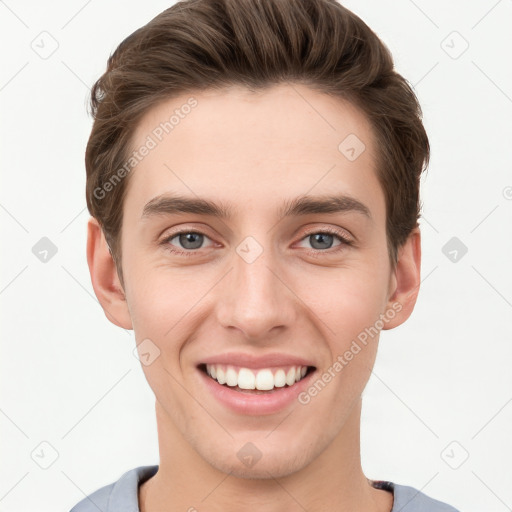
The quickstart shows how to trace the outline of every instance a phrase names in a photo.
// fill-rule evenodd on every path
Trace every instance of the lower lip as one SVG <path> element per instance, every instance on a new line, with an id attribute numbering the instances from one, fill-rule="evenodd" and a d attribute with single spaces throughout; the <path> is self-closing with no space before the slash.
<path id="1" fill-rule="evenodd" d="M 315 371 L 311 372 L 293 385 L 275 389 L 262 394 L 245 393 L 235 390 L 225 385 L 220 384 L 201 370 L 198 370 L 205 384 L 209 390 L 220 403 L 237 413 L 247 415 L 266 415 L 276 413 L 284 409 L 296 400 L 298 395 L 306 389 L 311 378 Z"/>

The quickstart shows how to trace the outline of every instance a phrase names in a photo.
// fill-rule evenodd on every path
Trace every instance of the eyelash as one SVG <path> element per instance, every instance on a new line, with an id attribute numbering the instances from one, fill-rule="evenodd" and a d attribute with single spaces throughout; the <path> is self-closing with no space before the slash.
<path id="1" fill-rule="evenodd" d="M 335 235 L 341 243 L 333 248 L 323 250 L 319 249 L 311 249 L 307 250 L 313 257 L 317 257 L 323 254 L 333 254 L 345 249 L 348 246 L 352 246 L 353 242 L 336 230 L 330 228 L 326 228 L 321 230 L 315 230 L 305 234 L 300 241 L 301 241 L 310 236 L 316 234 L 324 234 Z M 162 240 L 161 245 L 168 251 L 173 254 L 180 256 L 191 257 L 196 256 L 199 249 L 179 250 L 173 249 L 169 242 L 173 239 L 182 234 L 198 234 L 210 238 L 204 233 L 191 229 L 187 229 L 176 232 Z"/>

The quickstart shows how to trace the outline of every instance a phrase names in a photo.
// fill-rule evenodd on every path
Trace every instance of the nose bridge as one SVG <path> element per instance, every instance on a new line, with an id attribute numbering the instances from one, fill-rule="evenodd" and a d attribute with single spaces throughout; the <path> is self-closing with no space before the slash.
<path id="1" fill-rule="evenodd" d="M 232 261 L 233 268 L 219 305 L 219 320 L 224 327 L 235 327 L 243 332 L 248 337 L 255 339 L 267 336 L 274 327 L 289 326 L 293 320 L 293 313 L 294 307 L 290 292 L 277 276 L 280 272 L 279 267 L 278 256 L 270 246 L 265 247 L 252 237 L 247 237 L 235 248 Z"/>

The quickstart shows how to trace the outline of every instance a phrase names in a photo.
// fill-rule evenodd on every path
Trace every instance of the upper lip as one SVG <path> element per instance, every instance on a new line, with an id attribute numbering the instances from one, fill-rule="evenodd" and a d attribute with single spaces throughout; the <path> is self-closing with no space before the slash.
<path id="1" fill-rule="evenodd" d="M 311 361 L 292 355 L 281 353 L 272 353 L 259 356 L 243 353 L 230 352 L 213 356 L 203 360 L 198 364 L 219 364 L 236 366 L 254 369 L 273 367 L 296 366 L 314 366 Z"/>

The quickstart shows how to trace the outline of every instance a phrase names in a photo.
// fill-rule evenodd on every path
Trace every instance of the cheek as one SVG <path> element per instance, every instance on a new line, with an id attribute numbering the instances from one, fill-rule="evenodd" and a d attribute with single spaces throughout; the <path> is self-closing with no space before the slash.
<path id="1" fill-rule="evenodd" d="M 340 270 L 336 275 L 327 276 L 324 282 L 317 279 L 314 292 L 310 289 L 309 293 L 310 303 L 314 305 L 319 317 L 332 332 L 328 337 L 343 345 L 350 339 L 366 328 L 374 325 L 386 303 L 386 276 L 361 270 L 356 272 Z"/>
<path id="2" fill-rule="evenodd" d="M 197 314 L 200 310 L 198 303 L 208 288 L 206 285 L 200 286 L 190 276 L 186 276 L 177 269 L 152 268 L 149 264 L 145 266 L 141 265 L 131 273 L 131 284 L 129 300 L 133 326 L 137 343 L 145 343 L 144 347 L 152 359 L 149 365 L 143 361 L 143 354 L 139 351 L 143 371 L 147 381 L 160 403 L 166 403 L 168 410 L 172 410 L 175 417 L 184 422 L 186 415 L 186 406 L 189 397 L 179 383 L 181 372 L 181 353 L 184 343 L 190 336 L 190 326 L 198 321 Z"/>
<path id="3" fill-rule="evenodd" d="M 364 286 L 361 280 L 350 281 L 345 280 L 341 288 L 341 282 L 336 289 L 330 288 L 329 292 L 323 295 L 323 304 L 326 313 L 321 317 L 325 326 L 324 336 L 329 354 L 324 360 L 323 367 L 319 369 L 317 378 L 306 392 L 312 396 L 318 394 L 319 398 L 315 403 L 318 408 L 331 407 L 334 429 L 342 425 L 355 402 L 361 395 L 369 379 L 376 358 L 380 329 L 375 327 L 382 311 L 382 300 L 380 300 L 378 290 L 369 282 Z M 325 388 L 326 391 L 316 392 Z"/>
<path id="4" fill-rule="evenodd" d="M 178 269 L 160 268 L 150 264 L 141 264 L 136 266 L 130 277 L 130 292 L 128 297 L 135 335 L 153 338 L 163 343 L 172 339 L 184 324 L 188 323 L 193 316 L 201 299 L 209 288 L 208 280 L 202 279 Z"/>

